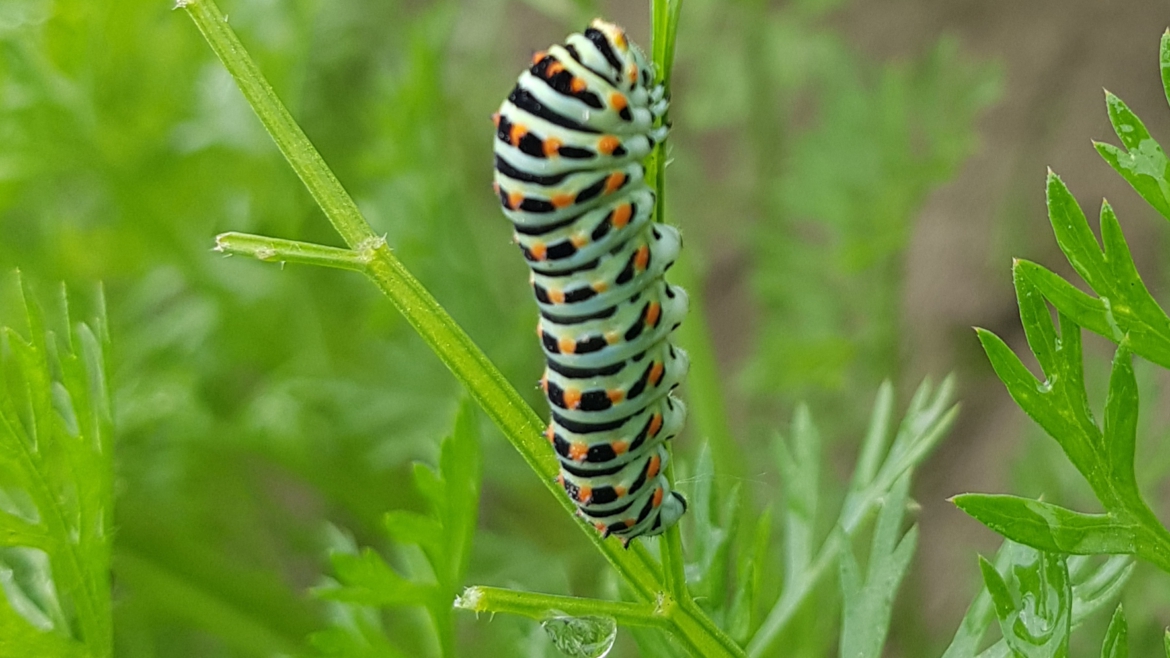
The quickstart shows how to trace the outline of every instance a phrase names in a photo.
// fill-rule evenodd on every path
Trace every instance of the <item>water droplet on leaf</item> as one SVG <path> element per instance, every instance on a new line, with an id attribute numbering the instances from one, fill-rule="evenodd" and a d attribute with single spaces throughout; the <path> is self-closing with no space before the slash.
<path id="1" fill-rule="evenodd" d="M 563 616 L 546 619 L 541 625 L 554 644 L 563 654 L 572 658 L 604 658 L 610 651 L 615 643 L 617 627 L 615 620 L 609 617 L 576 617 Z"/>

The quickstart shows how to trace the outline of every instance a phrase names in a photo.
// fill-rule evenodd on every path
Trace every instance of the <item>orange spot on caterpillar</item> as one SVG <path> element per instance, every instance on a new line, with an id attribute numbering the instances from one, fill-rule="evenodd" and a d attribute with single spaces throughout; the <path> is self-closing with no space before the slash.
<path id="1" fill-rule="evenodd" d="M 631 63 L 627 70 L 627 76 L 631 84 L 636 84 L 638 80 L 638 69 L 636 64 Z"/>
<path id="2" fill-rule="evenodd" d="M 615 331 L 608 331 L 610 332 L 605 332 L 604 336 L 607 343 L 611 345 L 615 344 L 620 341 L 621 337 L 619 333 Z"/>
<path id="3" fill-rule="evenodd" d="M 651 327 L 656 327 L 660 318 L 661 310 L 661 305 L 657 302 L 651 302 L 648 307 L 645 318 L 647 324 Z"/>
<path id="4" fill-rule="evenodd" d="M 550 289 L 547 291 L 547 295 L 551 302 L 555 304 L 560 304 L 564 303 L 565 299 L 565 295 L 563 291 L 558 289 Z"/>
<path id="5" fill-rule="evenodd" d="M 593 527 L 600 533 L 605 533 L 606 527 L 604 523 L 600 522 L 594 522 Z"/>
<path id="6" fill-rule="evenodd" d="M 649 463 L 647 471 L 647 478 L 653 478 L 658 475 L 661 464 L 661 458 L 656 454 L 651 457 Z"/>
<path id="7" fill-rule="evenodd" d="M 582 442 L 575 442 L 570 445 L 569 454 L 570 458 L 578 462 L 582 461 L 586 458 L 588 451 L 588 445 Z"/>
<path id="8" fill-rule="evenodd" d="M 610 135 L 602 136 L 598 141 L 597 148 L 599 152 L 605 155 L 612 155 L 615 150 L 620 146 L 620 141 L 617 137 Z"/>
<path id="9" fill-rule="evenodd" d="M 625 95 L 615 92 L 611 94 L 609 99 L 610 105 L 614 110 L 619 112 L 628 106 L 628 100 Z"/>
<path id="10" fill-rule="evenodd" d="M 534 65 L 538 63 L 544 59 L 547 55 L 547 51 L 535 51 L 532 57 L 532 62 Z"/>
<path id="11" fill-rule="evenodd" d="M 607 391 L 607 396 L 611 403 L 616 404 L 622 401 L 625 397 L 625 392 L 620 389 L 612 389 Z"/>
<path id="12" fill-rule="evenodd" d="M 540 385 L 543 391 L 546 393 L 548 392 L 548 384 L 547 371 L 542 377 L 540 381 Z"/>
<path id="13" fill-rule="evenodd" d="M 648 245 L 643 245 L 636 252 L 634 261 L 635 267 L 638 271 L 643 271 L 648 267 L 650 253 Z"/>
<path id="14" fill-rule="evenodd" d="M 529 248 L 529 252 L 536 260 L 541 261 L 545 260 L 547 253 L 547 246 L 542 242 L 534 242 Z"/>
<path id="15" fill-rule="evenodd" d="M 616 172 L 606 177 L 605 188 L 605 193 L 608 194 L 615 192 L 623 186 L 627 179 L 626 175 L 622 172 Z"/>
<path id="16" fill-rule="evenodd" d="M 495 127 L 498 128 L 500 123 L 501 117 L 500 113 L 496 112 L 491 115 L 491 118 Z"/>
<path id="17" fill-rule="evenodd" d="M 611 444 L 611 448 L 615 454 L 620 455 L 624 454 L 628 451 L 629 447 L 629 443 L 626 441 L 615 441 Z"/>
<path id="18" fill-rule="evenodd" d="M 626 34 L 622 31 L 619 30 L 614 33 L 612 40 L 614 44 L 618 46 L 622 50 L 626 50 L 628 47 L 628 42 L 625 35 Z"/>
<path id="19" fill-rule="evenodd" d="M 561 354 L 574 354 L 576 346 L 576 341 L 571 338 L 561 338 L 558 342 L 558 348 Z"/>
<path id="20" fill-rule="evenodd" d="M 554 208 L 560 209 L 572 205 L 575 199 L 574 195 L 563 193 L 558 193 L 551 198 L 550 201 Z"/>
<path id="21" fill-rule="evenodd" d="M 572 388 L 564 390 L 562 398 L 566 408 L 570 410 L 575 410 L 579 407 L 581 400 L 581 393 L 578 389 Z"/>
<path id="22" fill-rule="evenodd" d="M 508 209 L 518 209 L 525 198 L 521 192 L 515 191 L 508 194 Z"/>
<path id="23" fill-rule="evenodd" d="M 562 141 L 554 137 L 550 137 L 543 142 L 543 152 L 546 158 L 551 158 L 559 155 L 559 150 L 563 145 Z"/>
<path id="24" fill-rule="evenodd" d="M 618 206 L 614 209 L 611 220 L 612 225 L 616 228 L 619 229 L 623 228 L 630 220 L 632 213 L 632 209 L 631 205 L 627 203 Z"/>
<path id="25" fill-rule="evenodd" d="M 564 71 L 565 69 L 564 65 L 559 61 L 555 61 L 546 68 L 546 73 L 548 78 L 554 77 L 556 75 Z"/>
<path id="26" fill-rule="evenodd" d="M 663 424 L 663 415 L 657 412 L 652 418 L 649 429 L 649 435 L 652 437 L 656 436 L 661 429 Z"/>
<path id="27" fill-rule="evenodd" d="M 512 124 L 509 134 L 510 141 L 513 146 L 518 147 L 521 140 L 528 132 L 527 128 L 520 124 Z"/>
<path id="28" fill-rule="evenodd" d="M 545 436 L 550 443 L 555 443 L 555 430 L 554 426 L 550 423 L 546 429 Z"/>
<path id="29" fill-rule="evenodd" d="M 581 233 L 577 233 L 570 237 L 570 241 L 573 246 L 577 248 L 580 248 L 589 243 L 591 241 L 587 235 Z"/>
<path id="30" fill-rule="evenodd" d="M 660 506 L 662 502 L 664 494 L 664 491 L 660 486 L 655 492 L 653 496 L 653 507 L 656 508 Z"/>
<path id="31" fill-rule="evenodd" d="M 596 293 L 600 294 L 606 292 L 608 288 L 608 284 L 603 281 L 595 282 L 591 287 Z"/>
<path id="32" fill-rule="evenodd" d="M 650 382 L 656 387 L 660 382 L 664 373 L 664 367 L 662 362 L 653 363 L 650 374 Z"/>
<path id="33" fill-rule="evenodd" d="M 587 86 L 587 82 L 583 79 L 578 77 L 573 77 L 570 82 L 570 90 L 574 93 L 580 93 L 586 90 Z"/>
<path id="34" fill-rule="evenodd" d="M 626 487 L 618 485 L 613 487 L 615 493 L 618 498 L 622 497 L 626 495 L 627 491 Z"/>
<path id="35" fill-rule="evenodd" d="M 590 499 L 592 494 L 592 490 L 589 486 L 579 488 L 577 496 L 577 501 L 581 503 L 586 503 Z"/>

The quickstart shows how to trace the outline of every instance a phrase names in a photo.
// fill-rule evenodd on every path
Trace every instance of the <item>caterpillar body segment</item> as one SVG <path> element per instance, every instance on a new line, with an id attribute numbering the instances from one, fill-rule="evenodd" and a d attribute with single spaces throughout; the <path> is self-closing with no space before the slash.
<path id="1" fill-rule="evenodd" d="M 655 194 L 645 182 L 645 159 L 670 131 L 662 120 L 668 105 L 663 86 L 656 84 L 649 62 L 618 26 L 596 19 L 585 31 L 534 55 L 531 67 L 523 73 L 494 118 L 495 191 L 514 230 L 514 239 L 531 270 L 530 283 L 541 316 L 536 330 L 548 364 L 541 380 L 552 414 L 546 436 L 561 465 L 558 481 L 584 518 L 606 536 L 615 535 L 627 544 L 636 537 L 659 534 L 677 522 L 686 510 L 686 501 L 664 477 L 669 455 L 665 443 L 682 431 L 686 407 L 671 394 L 689 369 L 686 353 L 668 341 L 687 313 L 687 294 L 663 279 L 682 247 L 678 230 L 652 221 Z"/>

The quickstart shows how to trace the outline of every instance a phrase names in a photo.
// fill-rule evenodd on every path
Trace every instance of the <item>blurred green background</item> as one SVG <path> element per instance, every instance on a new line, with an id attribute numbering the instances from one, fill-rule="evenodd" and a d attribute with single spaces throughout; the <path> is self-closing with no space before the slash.
<path id="1" fill-rule="evenodd" d="M 1165 291 L 1166 228 L 1094 154 L 1088 141 L 1111 136 L 1099 90 L 1104 85 L 1126 100 L 1157 136 L 1170 128 L 1157 73 L 1158 36 L 1168 20 L 1160 4 L 989 0 L 686 0 L 678 42 L 667 218 L 685 230 L 685 277 L 706 307 L 702 318 L 713 339 L 739 465 L 723 464 L 716 487 L 741 486 L 757 510 L 779 496 L 771 442 L 800 399 L 809 401 L 844 480 L 877 387 L 887 377 L 905 397 L 924 376 L 957 372 L 964 411 L 951 437 L 919 474 L 921 547 L 899 602 L 888 655 L 938 655 L 976 588 L 975 551 L 992 552 L 999 540 L 944 501 L 962 490 L 1011 491 L 1089 505 L 1087 491 L 1051 444 L 1016 409 L 986 364 L 969 325 L 978 324 L 1021 342 L 1010 282 L 1010 256 L 1060 264 L 1042 206 L 1044 166 L 1053 165 L 1089 209 L 1108 194 L 1154 296 Z M 434 463 L 459 401 L 459 386 L 373 286 L 352 273 L 252 262 L 211 252 L 214 235 L 230 229 L 340 245 L 187 16 L 161 0 L 0 0 L 0 273 L 20 268 L 38 287 L 67 282 L 82 308 L 100 280 L 108 297 L 117 424 L 116 653 L 125 656 L 246 656 L 304 652 L 304 636 L 326 627 L 334 611 L 305 593 L 330 572 L 324 551 L 347 532 L 361 545 L 385 546 L 378 526 L 385 510 L 421 507 L 408 476 L 412 459 Z M 380 234 L 542 414 L 539 353 L 525 271 L 491 191 L 491 115 L 532 53 L 601 15 L 624 25 L 646 46 L 648 2 L 575 0 L 225 0 L 220 4 L 265 74 Z M 471 581 L 549 592 L 612 595 L 612 577 L 512 449 L 485 423 L 485 474 Z M 502 616 L 488 620 L 461 617 L 461 636 L 482 655 L 541 655 L 550 650 L 535 624 Z M 1128 591 L 1135 655 L 1149 655 L 1170 610 L 1165 577 L 1142 577 Z M 1144 437 L 1151 487 L 1166 472 L 1166 414 L 1155 410 Z M 390 635 L 418 656 L 431 650 L 421 614 L 394 613 Z M 824 655 L 836 633 L 823 622 L 793 641 L 793 655 Z M 1166 373 L 1148 373 L 1144 408 L 1165 409 Z M 705 437 L 692 429 L 675 447 L 685 463 L 695 457 Z M 1090 342 L 1102 387 L 1109 349 Z M 11 304 L 0 304 L 0 321 L 18 322 Z"/>

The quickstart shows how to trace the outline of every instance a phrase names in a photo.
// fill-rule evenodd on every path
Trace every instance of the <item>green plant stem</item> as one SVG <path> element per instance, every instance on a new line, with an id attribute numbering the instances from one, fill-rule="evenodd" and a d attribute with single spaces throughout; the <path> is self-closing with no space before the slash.
<path id="1" fill-rule="evenodd" d="M 267 262 L 294 263 L 329 267 L 361 272 L 365 272 L 375 253 L 373 249 L 355 250 L 332 247 L 317 244 L 243 233 L 229 232 L 216 237 L 215 250 L 226 254 L 248 256 Z"/>
<path id="2" fill-rule="evenodd" d="M 542 621 L 553 617 L 564 616 L 584 617 L 591 616 L 603 616 L 613 618 L 618 624 L 628 626 L 645 626 L 669 629 L 672 625 L 664 610 L 660 607 L 644 603 L 617 602 L 585 598 L 561 596 L 491 587 L 468 587 L 455 602 L 455 607 L 475 612 L 504 613 L 519 615 Z"/>

